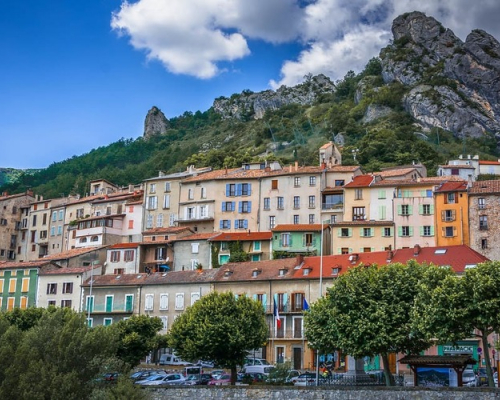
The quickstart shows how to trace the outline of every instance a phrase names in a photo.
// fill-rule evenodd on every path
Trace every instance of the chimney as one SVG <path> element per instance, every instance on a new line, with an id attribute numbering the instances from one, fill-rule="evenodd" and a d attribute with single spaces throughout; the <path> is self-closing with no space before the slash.
<path id="1" fill-rule="evenodd" d="M 418 256 L 421 250 L 421 248 L 417 243 L 414 247 L 414 256 Z"/>
<path id="2" fill-rule="evenodd" d="M 468 177 L 467 189 L 468 189 L 472 188 L 473 184 L 472 174 L 469 174 Z"/>
<path id="3" fill-rule="evenodd" d="M 303 264 L 304 260 L 304 256 L 302 254 L 298 254 L 296 257 L 296 262 L 297 266 L 301 266 L 299 265 Z"/>
<path id="4" fill-rule="evenodd" d="M 388 250 L 387 252 L 387 256 L 386 260 L 389 264 L 391 262 L 394 255 L 394 254 L 392 250 Z"/>
<path id="5" fill-rule="evenodd" d="M 129 185 L 128 189 L 129 193 L 133 193 L 134 191 L 134 185 Z"/>
<path id="6" fill-rule="evenodd" d="M 322 170 L 325 170 L 327 167 L 326 163 L 324 162 L 322 162 L 321 167 Z"/>
<path id="7" fill-rule="evenodd" d="M 298 161 L 295 161 L 295 170 L 297 173 L 298 169 Z"/>

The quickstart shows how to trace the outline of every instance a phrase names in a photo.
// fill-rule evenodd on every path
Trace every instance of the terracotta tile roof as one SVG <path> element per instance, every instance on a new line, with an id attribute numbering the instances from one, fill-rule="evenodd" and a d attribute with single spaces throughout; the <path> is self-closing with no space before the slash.
<path id="1" fill-rule="evenodd" d="M 439 187 L 434 191 L 437 193 L 441 192 L 460 191 L 466 191 L 467 189 L 467 182 L 462 180 L 462 181 L 454 181 L 445 182 Z"/>
<path id="2" fill-rule="evenodd" d="M 9 261 L 1 262 L 0 265 L 0 269 L 21 268 L 40 268 L 47 265 L 51 264 L 51 261 L 45 260 L 47 259 L 43 259 L 41 260 L 29 261 L 21 262 Z"/>
<path id="3" fill-rule="evenodd" d="M 3 195 L 0 192 L 0 201 L 13 199 L 16 198 L 20 197 L 24 197 L 24 196 L 33 198 L 33 194 L 23 193 L 8 195 L 10 194 Z"/>
<path id="4" fill-rule="evenodd" d="M 92 203 L 96 204 L 97 203 L 102 203 L 118 201 L 131 200 L 137 200 L 142 199 L 143 195 L 142 191 L 138 192 L 140 193 L 135 192 L 131 193 L 112 193 L 108 195 L 101 196 L 101 197 L 93 201 Z"/>
<path id="5" fill-rule="evenodd" d="M 92 267 L 88 266 L 86 267 L 62 268 L 52 268 L 44 270 L 39 273 L 39 275 L 62 275 L 81 274 L 85 272 L 90 271 Z M 97 269 L 101 267 L 99 267 L 94 267 L 94 269 Z"/>
<path id="6" fill-rule="evenodd" d="M 182 241 L 204 240 L 208 240 L 213 237 L 219 234 L 218 232 L 209 232 L 205 233 L 198 233 L 180 238 L 177 238 L 173 241 L 177 242 Z"/>
<path id="7" fill-rule="evenodd" d="M 357 220 L 353 221 L 345 221 L 337 222 L 333 224 L 331 224 L 332 229 L 335 229 L 337 227 L 359 226 L 392 226 L 394 225 L 394 221 L 385 221 L 365 220 Z"/>
<path id="8" fill-rule="evenodd" d="M 292 279 L 295 267 L 298 265 L 297 258 L 289 258 L 252 262 L 230 263 L 225 264 L 218 269 L 218 273 L 215 277 L 215 281 L 221 282 L 240 281 L 249 281 L 254 280 L 259 281 L 266 280 L 279 279 L 281 280 Z M 286 270 L 284 275 L 280 275 L 280 270 Z M 254 271 L 257 272 L 254 277 Z"/>
<path id="9" fill-rule="evenodd" d="M 112 286 L 126 286 L 149 285 L 179 284 L 192 283 L 208 283 L 212 282 L 219 271 L 218 269 L 205 269 L 207 270 L 193 271 L 173 271 L 169 272 L 148 274 L 144 273 L 134 274 L 110 275 L 101 275 L 93 277 L 93 287 Z M 90 278 L 82 286 L 90 286 Z"/>
<path id="10" fill-rule="evenodd" d="M 115 244 L 110 246 L 109 249 L 117 249 L 132 248 L 136 248 L 141 244 L 137 242 L 134 243 L 121 243 Z"/>
<path id="11" fill-rule="evenodd" d="M 488 161 L 484 160 L 486 161 L 479 161 L 479 164 L 482 165 L 500 165 L 500 162 L 498 161 Z"/>
<path id="12" fill-rule="evenodd" d="M 359 175 L 354 177 L 352 181 L 348 183 L 343 187 L 347 188 L 366 187 L 372 186 L 371 185 L 376 181 L 374 175 Z"/>
<path id="13" fill-rule="evenodd" d="M 410 167 L 406 168 L 392 169 L 383 170 L 379 172 L 375 173 L 383 178 L 386 177 L 390 177 L 406 175 L 412 172 L 417 171 L 418 171 L 418 169 L 414 167 Z"/>
<path id="14" fill-rule="evenodd" d="M 282 232 L 287 231 L 285 232 L 292 231 L 296 232 L 311 231 L 316 231 L 321 232 L 322 225 L 320 224 L 281 224 L 274 227 L 276 228 L 271 229 L 272 232 Z M 325 224 L 322 228 L 326 228 L 329 225 Z"/>
<path id="15" fill-rule="evenodd" d="M 143 201 L 141 200 L 136 200 L 138 201 L 134 201 L 126 202 L 126 204 L 127 206 L 132 205 L 139 205 L 143 204 Z"/>
<path id="16" fill-rule="evenodd" d="M 108 218 L 121 218 L 125 217 L 126 214 L 124 213 L 120 213 L 122 214 L 103 214 L 98 216 L 94 216 L 85 218 L 78 219 L 77 222 L 89 221 L 96 220 L 100 220 Z"/>
<path id="17" fill-rule="evenodd" d="M 71 258 L 79 256 L 86 253 L 93 252 L 99 250 L 104 249 L 108 246 L 97 246 L 93 247 L 89 247 L 72 249 L 59 253 L 52 255 L 46 256 L 42 259 L 47 260 L 62 260 Z"/>
<path id="18" fill-rule="evenodd" d="M 192 232 L 190 228 L 188 227 L 168 227 L 166 228 L 157 228 L 149 229 L 145 231 L 142 232 L 143 235 L 147 235 L 166 234 L 174 234 L 179 233 L 185 231 L 190 231 Z"/>
<path id="19" fill-rule="evenodd" d="M 484 181 L 477 181 L 472 183 L 472 187 L 469 188 L 469 194 L 487 194 L 500 193 L 500 180 L 486 180 Z"/>
<path id="20" fill-rule="evenodd" d="M 331 146 L 333 146 L 333 143 L 331 142 L 329 142 L 325 144 L 320 147 L 320 151 L 322 149 L 326 149 L 330 147 Z"/>
<path id="21" fill-rule="evenodd" d="M 226 233 L 220 233 L 210 239 L 210 241 L 214 242 L 227 241 L 251 241 L 270 240 L 272 237 L 272 232 L 249 232 L 233 233 L 230 232 Z"/>

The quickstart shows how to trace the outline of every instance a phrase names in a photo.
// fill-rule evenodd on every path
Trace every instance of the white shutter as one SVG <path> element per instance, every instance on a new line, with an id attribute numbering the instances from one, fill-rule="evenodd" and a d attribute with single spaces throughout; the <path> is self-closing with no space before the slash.
<path id="1" fill-rule="evenodd" d="M 170 196 L 169 194 L 165 194 L 164 197 L 163 208 L 170 208 Z"/>
<path id="2" fill-rule="evenodd" d="M 195 293 L 191 293 L 191 306 L 197 301 L 200 299 L 200 293 L 198 292 L 193 292 Z"/>
<path id="3" fill-rule="evenodd" d="M 175 299 L 175 308 L 176 310 L 180 310 L 184 309 L 184 293 L 177 293 Z"/>
<path id="4" fill-rule="evenodd" d="M 159 317 L 161 318 L 163 326 L 163 330 L 168 330 L 168 316 L 163 316 Z"/>
<path id="5" fill-rule="evenodd" d="M 168 301 L 169 297 L 168 294 L 160 294 L 160 310 L 168 310 Z"/>
<path id="6" fill-rule="evenodd" d="M 154 298 L 154 294 L 146 294 L 145 297 L 145 310 L 153 310 Z"/>
<path id="7" fill-rule="evenodd" d="M 195 254 L 199 253 L 199 243 L 193 243 L 191 244 L 192 248 L 192 253 Z"/>

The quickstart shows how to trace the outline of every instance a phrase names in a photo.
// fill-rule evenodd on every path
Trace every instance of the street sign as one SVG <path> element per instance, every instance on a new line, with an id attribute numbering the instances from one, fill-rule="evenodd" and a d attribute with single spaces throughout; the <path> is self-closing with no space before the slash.
<path id="1" fill-rule="evenodd" d="M 478 347 L 477 349 L 477 353 L 480 354 L 482 352 L 482 348 Z"/>

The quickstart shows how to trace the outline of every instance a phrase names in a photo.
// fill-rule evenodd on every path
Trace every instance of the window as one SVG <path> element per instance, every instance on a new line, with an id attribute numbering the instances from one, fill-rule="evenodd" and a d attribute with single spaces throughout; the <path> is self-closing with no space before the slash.
<path id="1" fill-rule="evenodd" d="M 378 199 L 386 199 L 386 190 L 379 190 L 378 193 Z"/>
<path id="2" fill-rule="evenodd" d="M 241 195 L 244 196 L 249 196 L 251 193 L 251 185 L 247 183 L 243 183 L 242 185 L 241 183 Z"/>
<path id="3" fill-rule="evenodd" d="M 169 209 L 170 207 L 170 194 L 165 194 L 163 200 L 163 208 L 165 209 Z"/>
<path id="4" fill-rule="evenodd" d="M 284 197 L 277 197 L 277 209 L 281 210 L 284 209 Z"/>
<path id="5" fill-rule="evenodd" d="M 128 223 L 128 229 L 134 229 L 134 220 L 129 220 Z"/>
<path id="6" fill-rule="evenodd" d="M 408 237 L 411 236 L 411 227 L 407 226 L 401 226 L 400 229 L 400 236 L 404 237 Z"/>
<path id="7" fill-rule="evenodd" d="M 91 238 L 91 242 L 98 242 L 99 240 L 98 236 L 92 236 Z"/>
<path id="8" fill-rule="evenodd" d="M 350 228 L 340 228 L 340 236 L 343 237 L 350 237 L 351 235 L 351 233 Z"/>
<path id="9" fill-rule="evenodd" d="M 193 292 L 195 293 L 191 293 L 191 306 L 197 301 L 200 299 L 200 293 L 198 292 Z"/>
<path id="10" fill-rule="evenodd" d="M 449 204 L 456 203 L 456 193 L 452 192 L 453 193 L 447 193 L 446 196 L 446 200 L 445 202 Z"/>
<path id="11" fill-rule="evenodd" d="M 220 250 L 223 251 L 228 251 L 229 247 L 228 242 L 221 242 Z"/>
<path id="12" fill-rule="evenodd" d="M 248 220 L 244 219 L 238 219 L 234 221 L 234 225 L 235 229 L 247 229 L 248 227 Z"/>
<path id="13" fill-rule="evenodd" d="M 359 200 L 363 199 L 363 193 L 362 189 L 355 189 L 355 200 Z"/>
<path id="14" fill-rule="evenodd" d="M 482 230 L 488 230 L 488 223 L 487 216 L 485 215 L 481 215 L 483 216 L 479 216 L 479 229 Z"/>
<path id="15" fill-rule="evenodd" d="M 171 190 L 171 182 L 165 182 L 165 186 L 164 191 L 166 192 L 170 192 Z"/>
<path id="16" fill-rule="evenodd" d="M 364 253 L 368 253 L 372 251 L 373 250 L 369 247 L 364 247 L 363 250 Z"/>
<path id="17" fill-rule="evenodd" d="M 294 196 L 293 201 L 293 208 L 295 209 L 299 209 L 300 207 L 300 196 Z"/>
<path id="18" fill-rule="evenodd" d="M 47 213 L 44 213 L 42 217 L 42 225 L 46 225 L 47 223 Z"/>
<path id="19" fill-rule="evenodd" d="M 272 180 L 271 182 L 272 190 L 277 190 L 278 188 L 278 180 Z"/>
<path id="20" fill-rule="evenodd" d="M 154 302 L 154 294 L 146 294 L 145 297 L 145 310 L 147 311 L 151 311 L 153 310 Z"/>
<path id="21" fill-rule="evenodd" d="M 293 215 L 293 224 L 300 224 L 300 219 L 299 215 Z"/>
<path id="22" fill-rule="evenodd" d="M 133 250 L 125 250 L 124 253 L 124 261 L 126 262 L 130 262 L 134 261 L 134 257 L 135 251 Z"/>
<path id="23" fill-rule="evenodd" d="M 199 252 L 199 243 L 191 243 L 191 252 L 194 254 L 198 254 Z"/>
<path id="24" fill-rule="evenodd" d="M 300 177 L 294 177 L 294 187 L 300 187 Z"/>
<path id="25" fill-rule="evenodd" d="M 201 199 L 205 199 L 206 197 L 206 189 L 207 188 L 203 187 L 201 189 Z"/>
<path id="26" fill-rule="evenodd" d="M 47 293 L 45 294 L 57 294 L 57 283 L 48 283 L 47 286 Z"/>
<path id="27" fill-rule="evenodd" d="M 22 287 L 21 292 L 25 293 L 29 291 L 29 288 L 30 278 L 23 278 L 22 281 Z"/>
<path id="28" fill-rule="evenodd" d="M 442 211 L 442 221 L 450 222 L 455 220 L 455 210 L 446 210 Z"/>
<path id="29" fill-rule="evenodd" d="M 485 198 L 478 198 L 478 208 L 480 209 L 484 209 L 486 205 L 486 203 Z"/>
<path id="30" fill-rule="evenodd" d="M 73 293 L 73 282 L 65 282 L 63 283 L 62 292 L 64 294 L 69 294 Z"/>
<path id="31" fill-rule="evenodd" d="M 155 249 L 155 259 L 158 260 L 166 260 L 166 256 L 167 252 L 165 247 L 159 247 Z"/>
<path id="32" fill-rule="evenodd" d="M 372 232 L 372 228 L 362 228 L 363 232 L 362 230 L 362 236 L 365 237 L 371 237 L 373 236 Z"/>
<path id="33" fill-rule="evenodd" d="M 269 229 L 274 229 L 276 224 L 276 217 L 274 216 L 269 216 Z"/>
<path id="34" fill-rule="evenodd" d="M 35 227 L 37 222 L 37 215 L 35 215 L 37 214 L 33 215 L 32 222 L 32 226 Z"/>
<path id="35" fill-rule="evenodd" d="M 345 182 L 345 180 L 335 180 L 335 186 L 344 186 Z"/>
<path id="36" fill-rule="evenodd" d="M 188 198 L 189 200 L 193 200 L 194 198 L 194 190 L 191 188 L 189 188 L 188 191 Z"/>
<path id="37" fill-rule="evenodd" d="M 309 208 L 315 208 L 315 196 L 313 195 L 308 197 L 309 203 Z"/>
<path id="38" fill-rule="evenodd" d="M 454 228 L 452 227 L 447 227 L 443 228 L 444 232 L 444 236 L 447 237 L 454 237 Z"/>
<path id="39" fill-rule="evenodd" d="M 72 301 L 70 300 L 61 300 L 61 307 L 64 308 L 71 308 L 72 306 Z"/>
<path id="40" fill-rule="evenodd" d="M 281 235 L 280 246 L 283 247 L 289 247 L 291 244 L 291 240 L 290 233 L 282 233 Z"/>
<path id="41" fill-rule="evenodd" d="M 111 318 L 104 318 L 103 321 L 103 326 L 108 326 L 112 325 L 113 319 Z"/>
<path id="42" fill-rule="evenodd" d="M 50 229 L 50 236 L 55 236 L 55 228 L 53 225 Z"/>
<path id="43" fill-rule="evenodd" d="M 410 206 L 406 204 L 402 204 L 404 205 L 401 205 L 401 211 L 400 215 L 405 216 L 409 216 L 410 214 Z"/>
<path id="44" fill-rule="evenodd" d="M 147 209 L 149 210 L 153 210 L 157 209 L 157 200 L 158 200 L 157 196 L 148 196 L 147 199 Z"/>
<path id="45" fill-rule="evenodd" d="M 52 216 L 52 222 L 55 222 L 57 219 L 57 211 L 53 211 Z"/>
<path id="46" fill-rule="evenodd" d="M 422 214 L 425 215 L 431 215 L 432 213 L 432 208 L 430 204 L 423 204 L 422 207 Z"/>
<path id="47" fill-rule="evenodd" d="M 120 251 L 111 251 L 110 257 L 110 261 L 113 262 L 119 262 L 120 260 Z"/>
<path id="48" fill-rule="evenodd" d="M 390 227 L 387 227 L 383 228 L 383 236 L 386 237 L 391 237 L 392 235 L 392 229 Z"/>
<path id="49" fill-rule="evenodd" d="M 149 189 L 149 193 L 156 193 L 156 185 L 155 183 L 151 183 L 149 187 L 150 191 Z"/>
<path id="50" fill-rule="evenodd" d="M 63 220 L 64 215 L 64 211 L 62 210 L 60 210 L 58 214 L 58 219 L 59 221 Z"/>
<path id="51" fill-rule="evenodd" d="M 160 302 L 159 309 L 162 310 L 168 310 L 168 305 L 169 295 L 165 293 L 161 294 L 160 295 Z"/>
<path id="52" fill-rule="evenodd" d="M 177 293 L 175 296 L 175 310 L 183 310 L 184 308 L 184 293 Z"/>
<path id="53" fill-rule="evenodd" d="M 149 214 L 147 216 L 146 227 L 147 229 L 151 229 L 153 226 L 153 215 Z"/>
<path id="54" fill-rule="evenodd" d="M 308 218 L 309 224 L 314 224 L 315 222 L 315 214 L 309 214 Z"/>
<path id="55" fill-rule="evenodd" d="M 187 218 L 188 220 L 195 219 L 196 215 L 196 212 L 195 207 L 188 207 L 186 211 L 187 211 Z"/>
<path id="56" fill-rule="evenodd" d="M 488 247 L 488 242 L 486 238 L 482 238 L 484 239 L 481 239 L 481 248 L 483 249 L 487 249 Z"/>
<path id="57" fill-rule="evenodd" d="M 354 220 L 365 220 L 365 207 L 353 207 L 352 210 L 353 215 L 352 218 Z"/>
<path id="58" fill-rule="evenodd" d="M 48 306 L 54 306 L 55 308 L 56 304 L 56 300 L 48 300 Z"/>
<path id="59" fill-rule="evenodd" d="M 157 221 L 156 226 L 159 227 L 163 227 L 163 214 L 158 214 L 157 217 Z"/>
<path id="60" fill-rule="evenodd" d="M 309 179 L 309 186 L 315 186 L 316 184 L 316 176 L 310 176 Z"/>
<path id="61" fill-rule="evenodd" d="M 116 275 L 120 275 L 124 274 L 125 270 L 124 268 L 116 268 L 113 270 L 113 274 Z"/>
<path id="62" fill-rule="evenodd" d="M 433 227 L 431 226 L 423 226 L 422 229 L 422 236 L 433 236 Z"/>
<path id="63" fill-rule="evenodd" d="M 266 210 L 270 210 L 270 199 L 271 198 L 267 197 L 263 199 L 263 209 Z"/>
<path id="64" fill-rule="evenodd" d="M 303 236 L 303 246 L 308 247 L 314 246 L 313 245 L 314 241 L 313 238 L 313 234 L 311 233 L 305 233 Z"/>
<path id="65" fill-rule="evenodd" d="M 220 229 L 230 229 L 230 224 L 231 226 L 230 220 L 221 220 L 220 223 Z"/>
<path id="66" fill-rule="evenodd" d="M 239 203 L 239 212 L 242 213 L 250 213 L 251 211 L 251 202 L 249 201 L 243 201 Z"/>
<path id="67" fill-rule="evenodd" d="M 222 202 L 222 212 L 230 212 L 235 210 L 235 202 Z"/>
<path id="68" fill-rule="evenodd" d="M 236 196 L 236 184 L 226 184 L 226 196 Z"/>
<path id="69" fill-rule="evenodd" d="M 21 296 L 20 299 L 20 309 L 26 309 L 28 305 L 28 297 L 26 296 Z"/>
<path id="70" fill-rule="evenodd" d="M 57 235 L 62 235 L 62 228 L 63 228 L 62 226 L 58 226 L 57 229 Z"/>
<path id="71" fill-rule="evenodd" d="M 168 316 L 161 316 L 160 318 L 162 322 L 162 330 L 165 330 L 165 332 L 168 328 Z"/>
<path id="72" fill-rule="evenodd" d="M 302 293 L 293 293 L 291 297 L 292 297 L 292 311 L 302 311 L 303 309 L 304 298 L 304 294 Z"/>
<path id="73" fill-rule="evenodd" d="M 253 250 L 256 251 L 261 251 L 261 242 L 259 241 L 254 241 L 253 244 Z"/>

